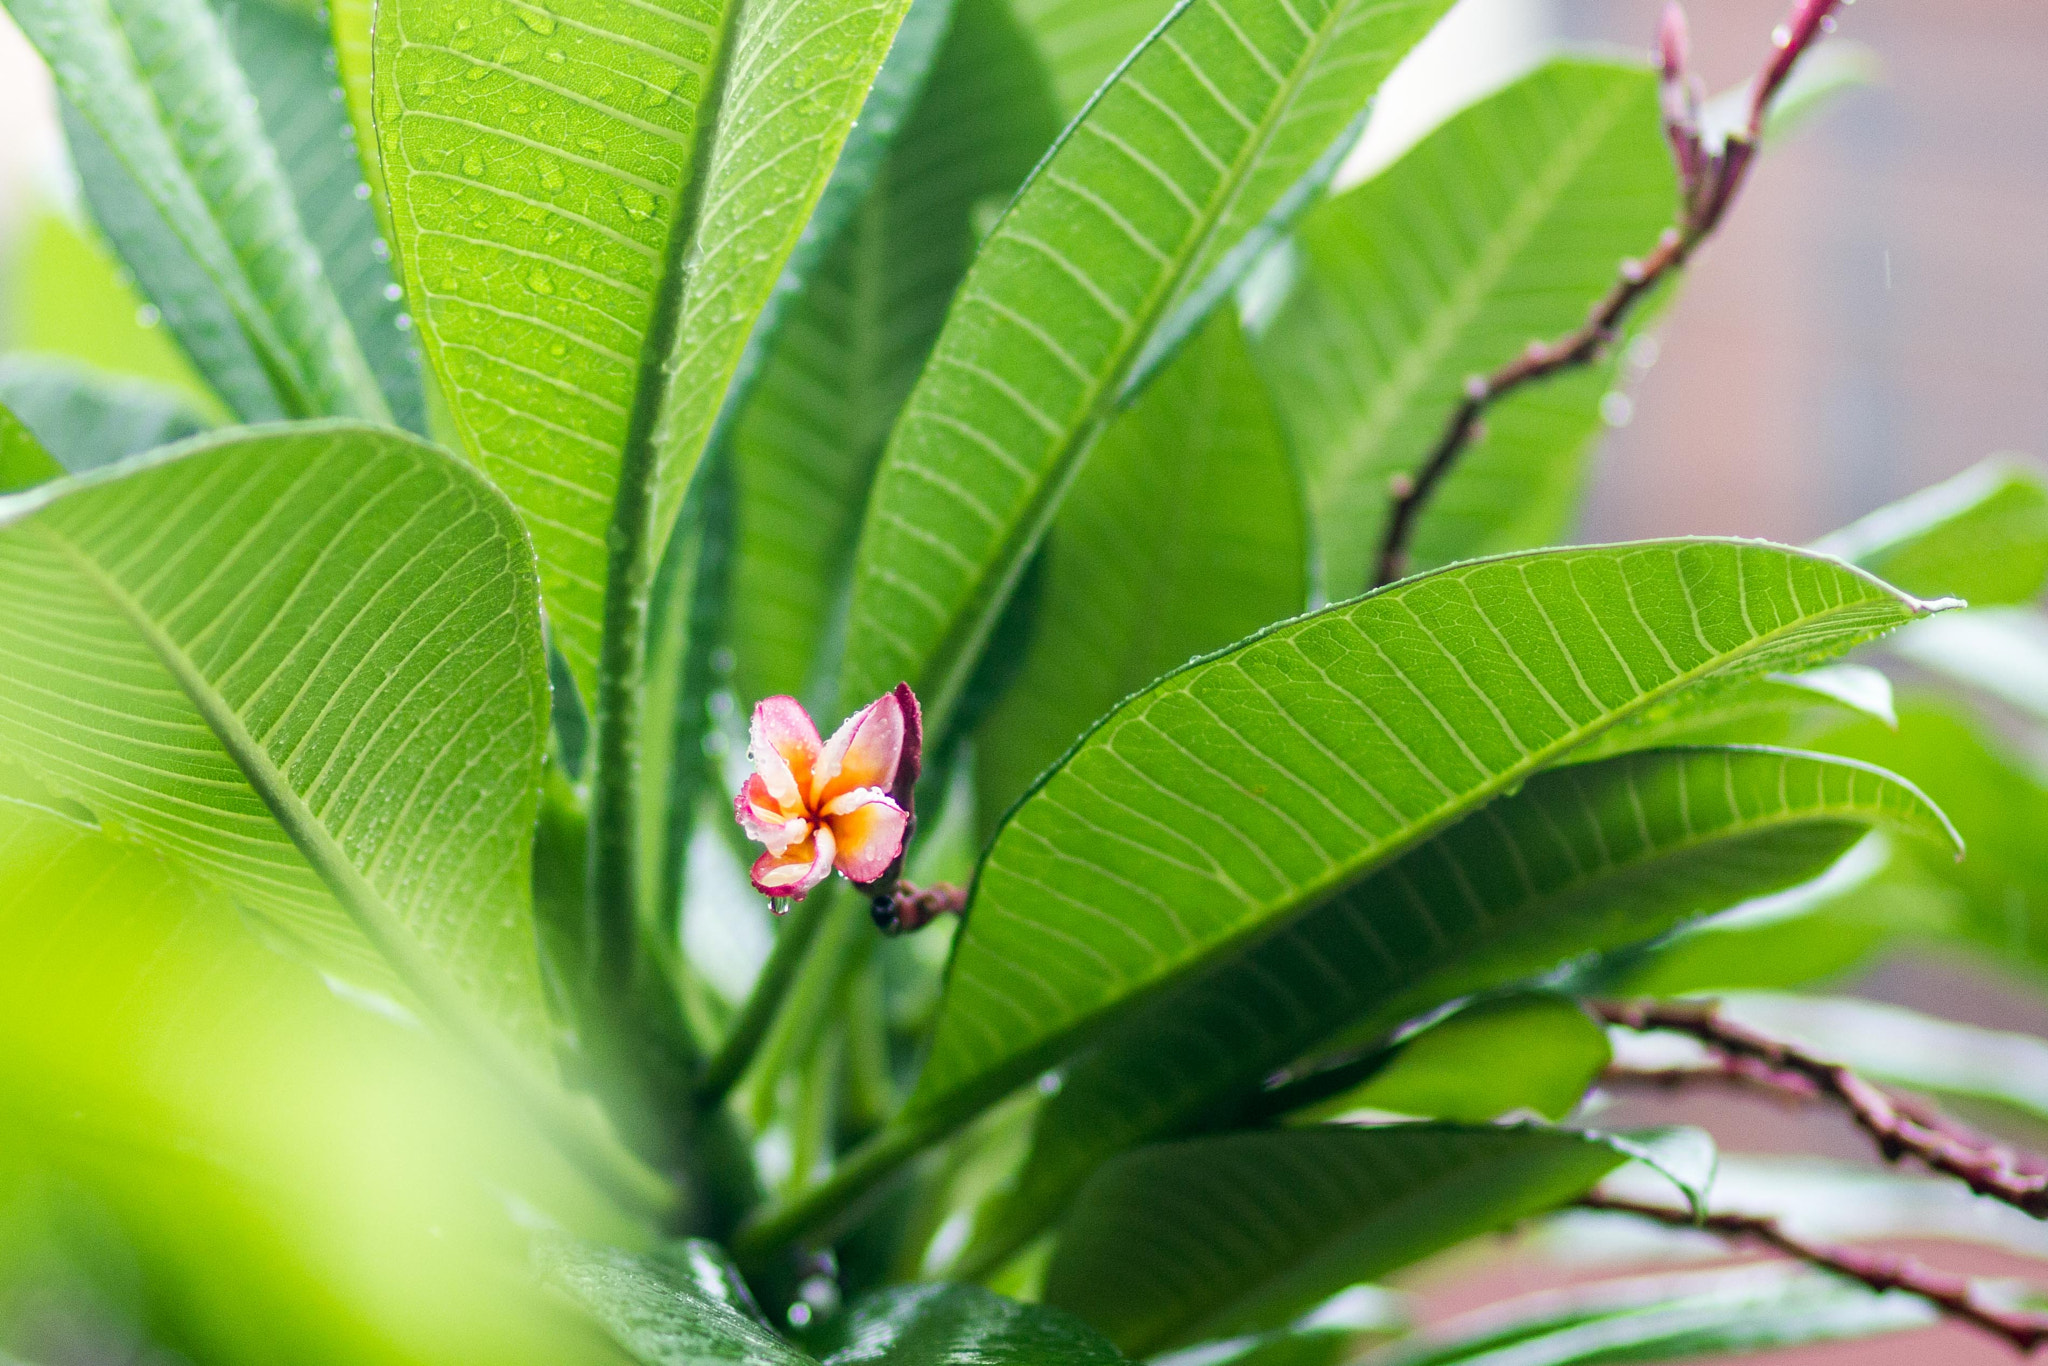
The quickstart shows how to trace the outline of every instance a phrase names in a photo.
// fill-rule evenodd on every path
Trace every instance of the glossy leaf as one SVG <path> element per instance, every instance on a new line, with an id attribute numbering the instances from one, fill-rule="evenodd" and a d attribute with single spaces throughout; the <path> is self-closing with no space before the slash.
<path id="1" fill-rule="evenodd" d="M 1387 1354 L 1384 1366 L 1620 1366 L 1741 1354 L 1812 1343 L 1861 1338 L 1932 1326 L 1937 1312 L 1924 1301 L 1901 1292 L 1880 1294 L 1837 1278 L 1803 1268 L 1764 1264 L 1605 1283 L 1536 1295 L 1471 1315 L 1467 1322 L 1454 1321 L 1415 1347 Z"/>
<path id="2" fill-rule="evenodd" d="M 302 223 L 395 423 L 417 433 L 427 431 L 418 350 L 375 210 L 367 193 L 362 159 L 358 156 L 334 49 L 321 15 L 244 0 L 222 9 L 230 42 L 254 94 L 264 127 L 290 184 Z"/>
<path id="3" fill-rule="evenodd" d="M 1472 375 L 1492 371 L 1534 338 L 1559 335 L 1582 322 L 1588 306 L 1612 285 L 1618 260 L 1645 251 L 1670 220 L 1677 197 L 1669 153 L 1660 134 L 1655 78 L 1640 66 L 1577 57 L 1556 59 L 1449 121 L 1375 178 L 1314 210 L 1296 230 L 1300 278 L 1259 337 L 1256 350 L 1301 457 L 1324 552 L 1330 596 L 1345 598 L 1368 587 L 1389 504 L 1388 479 L 1424 461 Z M 1600 428 L 1599 399 L 1612 381 L 1612 364 L 1534 388 L 1489 413 L 1486 437 L 1465 456 L 1420 525 L 1413 560 L 1422 567 L 1555 541 L 1567 526 L 1583 479 L 1582 457 Z"/>
<path id="4" fill-rule="evenodd" d="M 1836 562 L 1755 543 L 1685 541 L 1516 555 L 1446 570 L 1278 627 L 1163 680 L 1113 712 L 1015 811 L 982 864 L 930 1059 L 912 1104 L 929 1109 L 1002 1093 L 1072 1048 L 1117 1008 L 1288 922 L 1616 723 L 1699 680 L 1811 664 L 1931 610 Z"/>
<path id="5" fill-rule="evenodd" d="M 459 0 L 386 0 L 375 25 L 375 111 L 397 242 L 420 327 L 466 449 L 518 505 L 538 546 L 552 629 L 586 696 L 596 697 L 597 659 L 616 503 L 623 546 L 638 542 L 650 576 L 752 329 L 825 184 L 909 0 L 774 0 L 743 6 L 711 0 L 572 0 L 512 4 L 488 15 Z"/>
<path id="6" fill-rule="evenodd" d="M 840 711 L 906 678 L 918 688 L 932 734 L 944 735 L 993 627 L 1085 457 L 1111 418 L 1155 331 L 1204 287 L 1212 270 L 1277 208 L 1365 106 L 1385 75 L 1448 7 L 1438 0 L 1215 0 L 1181 7 L 1067 131 L 985 243 L 885 454 L 857 554 Z"/>
<path id="7" fill-rule="evenodd" d="M 1873 824 L 1933 838 L 1952 849 L 1943 819 L 1913 789 L 1873 769 L 1766 750 L 1705 750 L 1639 754 L 1539 774 L 1518 794 L 1495 803 L 1113 1031 L 1074 1062 L 1039 1119 L 1031 1156 L 1012 1198 L 979 1234 L 981 1261 L 1001 1257 L 1057 1215 L 1100 1162 L 1137 1142 L 1205 1127 L 1234 1118 L 1268 1077 L 1334 1041 L 1369 1045 L 1393 1027 L 1460 996 L 1529 980 L 1581 955 L 1643 942 L 1690 920 L 1822 873 Z"/>
<path id="8" fill-rule="evenodd" d="M 973 1286 L 926 1284 L 884 1290 L 856 1303 L 833 1324 L 821 1346 L 827 1366 L 1110 1366 L 1126 1359 L 1089 1327 L 1060 1310 L 1018 1303 Z"/>
<path id="9" fill-rule="evenodd" d="M 1843 663 L 1797 673 L 1780 673 L 1738 680 L 1720 687 L 1692 689 L 1617 726 L 1571 755 L 1572 762 L 1582 762 L 1635 750 L 1682 745 L 1725 744 L 1796 744 L 1803 738 L 1860 715 L 1895 728 L 1897 720 L 1891 683 L 1885 675 L 1867 666 Z"/>
<path id="10" fill-rule="evenodd" d="M 866 495 L 882 446 L 944 320 L 946 308 L 978 242 L 976 215 L 1010 196 L 1057 130 L 1042 71 L 1003 0 L 958 0 L 921 96 L 875 172 L 870 192 L 851 212 L 785 316 L 775 345 L 733 436 L 740 488 L 740 543 L 734 594 L 738 691 L 747 701 L 779 693 L 819 697 Z"/>
<path id="11" fill-rule="evenodd" d="M 1600 1135 L 1542 1128 L 1414 1124 L 1244 1133 L 1155 1146 L 1119 1158 L 1094 1178 L 1064 1225 L 1046 1279 L 1046 1303 L 1075 1312 L 1134 1355 L 1278 1326 L 1336 1291 L 1383 1275 L 1457 1243 L 1568 1202 L 1632 1156 Z"/>
<path id="12" fill-rule="evenodd" d="M 5 406 L 0 406 L 0 493 L 13 492 L 60 476 L 65 472 L 27 426 Z"/>
<path id="13" fill-rule="evenodd" d="M 98 167 L 116 169 L 114 196 L 122 203 L 103 223 L 147 287 L 160 258 L 175 280 L 172 294 L 195 293 L 195 309 L 251 357 L 277 413 L 298 417 L 352 415 L 383 419 L 389 412 L 310 241 L 276 151 L 267 139 L 220 20 L 203 0 L 9 0 L 9 11 L 52 66 L 59 91 L 100 145 L 79 158 L 91 194 Z M 229 401 L 253 418 L 270 412 L 255 402 L 258 381 L 216 378 Z M 187 348 L 213 379 L 211 347 L 187 339 Z M 174 329 L 180 327 L 181 312 L 167 295 L 159 301 Z"/>
<path id="14" fill-rule="evenodd" d="M 473 473 L 434 450 L 390 432 L 339 424 L 230 435 L 150 455 L 0 501 L 0 666 L 10 681 L 0 698 L 4 751 L 50 787 L 214 882 L 329 968 L 377 987 L 395 976 L 410 997 L 465 1032 L 479 1015 L 537 1055 L 544 1049 L 545 1015 L 534 951 L 528 876 L 548 699 L 529 550 L 509 507 Z"/>
<path id="15" fill-rule="evenodd" d="M 976 799 L 985 830 L 1093 723 L 1123 699 L 1178 666 L 1306 609 L 1309 547 L 1301 497 L 1283 433 L 1246 350 L 1236 318 L 1224 309 L 1146 393 L 1107 428 L 1047 538 L 1042 582 L 1031 612 L 1030 643 L 1017 678 L 979 728 L 975 748 Z"/>
<path id="16" fill-rule="evenodd" d="M 563 1241 L 542 1246 L 536 1256 L 545 1278 L 591 1316 L 634 1361 L 655 1366 L 817 1366 L 814 1358 L 789 1345 L 741 1307 L 708 1292 L 687 1264 L 659 1256 L 639 1256 L 614 1248 Z"/>
<path id="17" fill-rule="evenodd" d="M 1328 1118 L 1363 1110 L 1468 1123 L 1484 1123 L 1521 1110 L 1559 1121 L 1574 1109 L 1607 1066 L 1611 1055 L 1605 1030 L 1576 1003 L 1556 995 L 1528 994 L 1481 1000 L 1418 1032 L 1379 1059 L 1364 1082 L 1289 1116 L 1292 1123 Z"/>
<path id="18" fill-rule="evenodd" d="M 1079 110 L 1119 65 L 1175 8 L 1175 0 L 1013 0 L 1020 19 L 1029 27 L 1052 74 L 1061 110 L 1069 115 Z"/>
<path id="19" fill-rule="evenodd" d="M 2036 602 L 2048 586 L 2048 479 L 2032 462 L 2000 459 L 1987 461 L 1951 479 L 1877 511 L 1817 543 L 1816 549 L 1858 564 L 1912 593 L 1960 596 L 1976 607 Z"/>
<path id="20" fill-rule="evenodd" d="M 31 430 L 63 469 L 78 474 L 198 434 L 205 425 L 190 411 L 177 392 L 146 381 L 101 374 L 62 361 L 26 356 L 0 358 L 0 400 Z"/>

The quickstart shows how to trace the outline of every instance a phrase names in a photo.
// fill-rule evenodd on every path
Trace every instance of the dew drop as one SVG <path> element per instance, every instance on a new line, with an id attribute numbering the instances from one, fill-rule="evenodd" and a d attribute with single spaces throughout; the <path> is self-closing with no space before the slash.
<path id="1" fill-rule="evenodd" d="M 550 160 L 543 164 L 540 176 L 542 185 L 549 191 L 558 191 L 564 188 L 566 180 L 563 170 L 559 163 Z"/>
<path id="2" fill-rule="evenodd" d="M 144 329 L 152 329 L 159 325 L 161 318 L 161 312 L 153 306 L 144 304 L 138 308 L 136 314 L 136 321 L 138 326 Z"/>
<path id="3" fill-rule="evenodd" d="M 534 32 L 543 36 L 553 34 L 557 26 L 554 17 L 543 8 L 521 8 L 518 12 L 523 23 Z"/>
<path id="4" fill-rule="evenodd" d="M 371 189 L 367 182 L 358 182 L 353 191 L 354 198 L 360 201 L 367 201 L 371 196 Z"/>
<path id="5" fill-rule="evenodd" d="M 560 341 L 556 341 L 549 346 L 549 354 L 553 357 L 558 358 L 565 357 L 567 350 L 566 344 Z"/>
<path id="6" fill-rule="evenodd" d="M 1774 47 L 1782 49 L 1788 47 L 1792 38 L 1788 27 L 1781 24 L 1774 29 L 1771 36 Z"/>
<path id="7" fill-rule="evenodd" d="M 588 152 L 601 155 L 606 151 L 606 143 L 601 139 L 593 137 L 585 137 L 578 140 L 579 147 Z"/>
<path id="8" fill-rule="evenodd" d="M 548 62 L 555 64 L 563 64 L 566 60 L 566 56 L 560 49 L 549 49 L 545 55 Z"/>
<path id="9" fill-rule="evenodd" d="M 483 66 L 473 66 L 466 73 L 466 81 L 475 82 L 485 79 L 490 73 L 490 68 Z"/>
<path id="10" fill-rule="evenodd" d="M 651 193 L 639 187 L 629 185 L 621 188 L 620 197 L 622 204 L 629 217 L 637 221 L 643 221 L 652 217 L 656 208 L 656 201 Z"/>
<path id="11" fill-rule="evenodd" d="M 403 289 L 395 283 L 385 285 L 383 292 L 383 296 L 387 302 L 399 302 L 403 297 Z"/>
<path id="12" fill-rule="evenodd" d="M 1611 427 L 1617 429 L 1627 427 L 1633 419 L 1635 408 L 1632 398 L 1627 394 L 1617 390 L 1606 393 L 1599 402 L 1600 417 Z"/>
<path id="13" fill-rule="evenodd" d="M 536 267 L 528 275 L 526 283 L 535 293 L 543 295 L 552 295 L 554 291 L 554 285 L 550 276 L 542 268 Z"/>
<path id="14" fill-rule="evenodd" d="M 486 167 L 483 159 L 477 151 L 471 151 L 464 155 L 462 163 L 462 169 L 465 174 L 473 178 L 479 178 L 484 175 Z"/>

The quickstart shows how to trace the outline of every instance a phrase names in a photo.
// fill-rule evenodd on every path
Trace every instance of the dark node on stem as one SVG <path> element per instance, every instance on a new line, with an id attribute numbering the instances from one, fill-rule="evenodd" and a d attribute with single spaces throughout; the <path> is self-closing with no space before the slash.
<path id="1" fill-rule="evenodd" d="M 892 937 L 919 931 L 943 915 L 964 913 L 967 895 L 964 889 L 948 884 L 936 884 L 922 889 L 907 883 L 900 883 L 890 894 L 875 896 L 872 905 L 872 916 L 877 927 L 884 935 Z"/>

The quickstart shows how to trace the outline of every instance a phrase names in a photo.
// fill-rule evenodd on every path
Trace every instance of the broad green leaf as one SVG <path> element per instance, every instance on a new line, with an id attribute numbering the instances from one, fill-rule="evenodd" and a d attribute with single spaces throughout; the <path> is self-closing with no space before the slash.
<path id="1" fill-rule="evenodd" d="M 906 678 L 918 688 L 933 735 L 944 735 L 990 633 L 1085 457 L 1113 417 L 1155 331 L 1206 286 L 1211 271 L 1284 201 L 1368 102 L 1387 72 L 1448 7 L 1439 0 L 1207 0 L 1182 5 L 1068 129 L 985 242 L 884 456 L 857 555 L 841 691 L 842 712 Z"/>
<path id="2" fill-rule="evenodd" d="M 1019 19 L 1029 28 L 1054 78 L 1054 90 L 1062 110 L 1069 115 L 1076 112 L 1156 26 L 1176 9 L 1176 0 L 1013 0 Z"/>
<path id="3" fill-rule="evenodd" d="M 2036 602 L 2048 584 L 2048 482 L 2037 465 L 2016 459 L 1994 459 L 1873 513 L 1817 543 L 1814 549 L 1855 563 L 1911 592 L 1932 596 L 1954 595 L 1982 607 Z"/>
<path id="4" fill-rule="evenodd" d="M 351 415 L 383 419 L 389 412 L 304 226 L 276 151 L 265 137 L 254 100 L 220 21 L 204 0 L 9 0 L 8 10 L 49 62 L 60 94 L 101 145 L 79 159 L 91 195 L 97 168 L 116 170 L 123 210 L 106 228 L 146 286 L 157 257 L 184 257 L 173 267 L 184 284 L 203 282 L 210 312 L 229 321 L 233 335 L 252 356 L 278 413 L 295 417 Z M 240 380 L 222 390 L 240 408 Z M 188 339 L 187 346 L 205 368 L 209 357 Z M 175 328 L 179 317 L 160 301 Z"/>
<path id="5" fill-rule="evenodd" d="M 1632 1156 L 1602 1135 L 1534 1127 L 1402 1124 L 1354 1129 L 1340 1127 L 1236 1134 L 1143 1148 L 1106 1166 L 1090 1184 L 1062 1229 L 1046 1281 L 1046 1303 L 1078 1314 L 1132 1355 L 1279 1326 L 1339 1289 L 1379 1277 L 1462 1241 L 1571 1201 Z"/>
<path id="6" fill-rule="evenodd" d="M 0 500 L 0 673 L 0 748 L 50 787 L 229 891 L 248 910 L 340 973 L 380 986 L 390 980 L 466 1035 L 479 1015 L 536 1056 L 545 1050 L 546 1024 L 530 914 L 529 865 L 548 702 L 530 552 L 511 509 L 469 469 L 398 433 L 338 423 L 207 438 Z"/>
<path id="7" fill-rule="evenodd" d="M 844 610 L 844 587 L 869 483 L 889 431 L 942 325 L 948 302 L 975 251 L 977 213 L 1008 198 L 1058 130 L 1042 72 L 1003 0 L 958 0 L 920 99 L 889 147 L 866 197 L 854 207 L 784 316 L 776 341 L 732 437 L 741 492 L 739 555 L 734 593 L 738 692 L 747 701 L 778 693 L 820 698 L 834 618 Z"/>
<path id="8" fill-rule="evenodd" d="M 1844 663 L 1798 673 L 1780 673 L 1738 680 L 1720 687 L 1692 689 L 1617 726 L 1570 756 L 1575 763 L 1635 750 L 1683 745 L 1728 744 L 1796 745 L 1801 739 L 1859 714 L 1895 728 L 1897 721 L 1890 679 L 1868 666 Z"/>
<path id="9" fill-rule="evenodd" d="M 0 398 L 31 431 L 62 468 L 77 474 L 198 434 L 204 427 L 176 392 L 147 381 L 98 373 L 65 361 L 16 354 L 0 360 Z"/>
<path id="10" fill-rule="evenodd" d="M 1461 996 L 1532 979 L 1582 955 L 1646 941 L 1680 924 L 1822 873 L 1873 824 L 1949 841 L 1941 817 L 1915 790 L 1873 769 L 1766 750 L 1704 750 L 1638 754 L 1539 774 L 1518 794 L 1493 804 L 1116 1029 L 1075 1061 L 1039 1118 L 1032 1153 L 1010 1203 L 978 1235 L 981 1261 L 1000 1258 L 1056 1215 L 1098 1163 L 1135 1143 L 1231 1120 L 1271 1075 L 1337 1039 L 1368 1046 L 1393 1027 Z"/>
<path id="11" fill-rule="evenodd" d="M 1926 693 L 1908 694 L 1902 702 L 1897 732 L 1869 723 L 1845 726 L 1815 739 L 1814 746 L 1883 765 L 1920 785 L 1949 814 L 1970 853 L 1961 863 L 1923 849 L 1911 851 L 1923 875 L 1962 894 L 1956 923 L 1963 940 L 1998 956 L 2007 967 L 2048 972 L 2048 843 L 2040 835 L 2048 825 L 2048 771 L 1955 701 Z"/>
<path id="12" fill-rule="evenodd" d="M 1304 1122 L 1362 1110 L 1469 1123 L 1485 1123 L 1519 1110 L 1559 1121 L 1572 1111 L 1609 1063 L 1611 1054 L 1604 1028 L 1574 1002 L 1560 996 L 1534 993 L 1482 1000 L 1419 1032 L 1373 1062 L 1373 1069 L 1363 1082 L 1288 1116 L 1291 1122 Z"/>
<path id="13" fill-rule="evenodd" d="M 744 1308 L 710 1291 L 687 1263 L 674 1257 L 634 1255 L 620 1249 L 562 1241 L 541 1246 L 535 1255 L 545 1278 L 595 1320 L 634 1361 L 653 1366 L 814 1366 L 816 1359 L 787 1344 Z"/>
<path id="14" fill-rule="evenodd" d="M 1534 774 L 1606 728 L 1700 680 L 1809 665 L 1932 610 L 1838 562 L 1753 542 L 1675 541 L 1508 556 L 1439 572 L 1275 628 L 1170 676 L 1117 708 L 1013 812 L 979 870 L 970 916 L 953 962 L 947 1002 L 913 1105 L 928 1111 L 1002 1093 L 1080 1042 L 1109 1012 L 1278 928 Z"/>
<path id="15" fill-rule="evenodd" d="M 33 433 L 6 406 L 0 406 L 0 494 L 22 489 L 61 476 L 64 471 Z"/>
<path id="16" fill-rule="evenodd" d="M 1057 1309 L 1021 1304 L 974 1286 L 927 1284 L 886 1289 L 857 1302 L 829 1327 L 820 1346 L 827 1366 L 1112 1366 L 1126 1359 L 1087 1325 Z"/>
<path id="17" fill-rule="evenodd" d="M 1609 1282 L 1531 1297 L 1525 1309 L 1513 1304 L 1474 1313 L 1472 1323 L 1451 1322 L 1414 1347 L 1385 1354 L 1383 1366 L 1610 1366 L 1708 1358 L 1925 1328 L 1938 1322 L 1938 1312 L 1923 1300 L 1899 1291 L 1880 1294 L 1838 1278 L 1804 1268 L 1765 1264 Z"/>
<path id="18" fill-rule="evenodd" d="M 237 0 L 221 9 L 231 44 L 251 87 L 265 128 L 293 192 L 307 236 L 324 265 L 326 276 L 396 423 L 417 433 L 427 429 L 417 344 L 403 302 L 357 150 L 327 24 L 316 8 L 298 9 L 250 0 Z"/>
<path id="19" fill-rule="evenodd" d="M 1639 65 L 1561 57 L 1455 117 L 1375 178 L 1315 209 L 1296 230 L 1300 277 L 1274 317 L 1260 330 L 1256 350 L 1301 457 L 1324 553 L 1329 593 L 1343 599 L 1368 587 L 1389 504 L 1388 481 L 1425 460 L 1471 375 L 1491 372 L 1534 338 L 1557 336 L 1582 322 L 1589 306 L 1611 286 L 1619 260 L 1646 251 L 1670 220 L 1677 199 L 1670 155 L 1659 131 L 1655 77 Z M 1612 364 L 1533 388 L 1489 413 L 1486 437 L 1466 454 L 1420 526 L 1412 558 L 1421 567 L 1554 541 L 1570 521 L 1582 483 L 1582 456 L 1601 427 L 1599 399 L 1612 380 Z"/>
<path id="20" fill-rule="evenodd" d="M 1043 583 L 1033 607 L 1030 642 L 1019 675 L 979 728 L 974 752 L 978 805 L 985 833 L 1048 766 L 1117 702 L 1190 659 L 1228 644 L 1307 607 L 1309 553 L 1301 497 L 1284 437 L 1231 312 L 1223 309 L 1156 382 L 1108 427 L 1047 537 Z"/>
<path id="21" fill-rule="evenodd" d="M 538 547 L 553 632 L 586 696 L 595 696 L 610 537 L 644 556 L 635 575 L 651 574 L 751 331 L 820 194 L 909 0 L 646 0 L 520 0 L 487 13 L 461 0 L 386 0 L 377 10 L 374 43 L 375 114 L 398 246 L 420 327 L 466 449 L 519 506 Z"/>

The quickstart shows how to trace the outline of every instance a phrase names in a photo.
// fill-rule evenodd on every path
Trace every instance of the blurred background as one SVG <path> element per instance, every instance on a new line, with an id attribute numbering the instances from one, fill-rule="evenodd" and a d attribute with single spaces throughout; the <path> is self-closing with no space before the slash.
<path id="1" fill-rule="evenodd" d="M 1616 402 L 1581 534 L 1597 540 L 1694 533 L 1754 535 L 1801 543 L 2002 450 L 2048 455 L 2048 119 L 2048 5 L 2039 0 L 1864 1 L 1845 13 L 1842 34 L 1876 54 L 1883 79 L 1844 96 L 1769 159 L 1657 331 L 1654 363 L 1641 370 L 1625 404 Z M 170 344 L 70 212 L 72 195 L 46 74 L 3 16 L 0 23 L 0 344 L 63 354 L 199 392 Z M 1387 92 L 1351 175 L 1370 173 L 1438 119 L 1565 42 L 1645 50 L 1661 0 L 1466 0 Z M 1986 1027 L 2048 1037 L 2048 998 L 1975 965 L 1918 951 L 1867 970 L 1848 990 Z M 1865 1161 L 1868 1144 L 1835 1117 L 1741 1102 L 1649 1097 L 1624 1100 L 1605 1122 L 1704 1122 L 1736 1153 L 1808 1152 Z M 1579 1276 L 1569 1255 L 1532 1257 L 1502 1243 L 1436 1268 L 1414 1286 L 1435 1318 Z M 1753 72 L 1785 0 L 1700 0 L 1691 7 L 1697 66 L 1718 89 Z M 1769 1360 L 1795 1363 L 1992 1363 L 2012 1356 L 1977 1334 L 1937 1327 L 1893 1339 L 1779 1354 Z M 2048 1278 L 2048 1240 L 2020 1228 L 1995 1248 L 1899 1243 L 1957 1270 Z M 1615 1273 L 1611 1259 L 1583 1274 Z"/>

